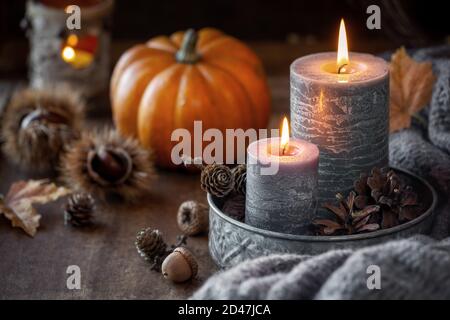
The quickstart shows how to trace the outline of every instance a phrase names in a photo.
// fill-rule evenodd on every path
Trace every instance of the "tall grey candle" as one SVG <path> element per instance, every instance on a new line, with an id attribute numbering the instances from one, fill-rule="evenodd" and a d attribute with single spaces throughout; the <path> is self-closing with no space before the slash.
<path id="1" fill-rule="evenodd" d="M 248 148 L 246 188 L 246 206 L 245 223 L 263 229 L 292 234 L 305 234 L 315 214 L 317 199 L 316 195 L 317 189 L 317 177 L 319 150 L 315 145 L 299 139 L 290 139 L 287 147 L 280 147 L 282 144 L 280 138 L 271 138 L 253 142 Z"/>
<path id="2" fill-rule="evenodd" d="M 293 62 L 290 69 L 292 133 L 294 137 L 304 139 L 317 145 L 320 151 L 319 170 L 319 199 L 320 203 L 334 201 L 336 192 L 345 192 L 351 189 L 354 181 L 363 172 L 369 172 L 371 168 L 375 166 L 382 167 L 388 165 L 389 103 L 389 88 L 388 65 L 384 60 L 368 54 L 351 53 L 349 59 L 350 63 L 345 65 L 344 72 L 340 73 L 336 72 L 336 53 L 329 52 L 311 55 L 300 58 Z"/>

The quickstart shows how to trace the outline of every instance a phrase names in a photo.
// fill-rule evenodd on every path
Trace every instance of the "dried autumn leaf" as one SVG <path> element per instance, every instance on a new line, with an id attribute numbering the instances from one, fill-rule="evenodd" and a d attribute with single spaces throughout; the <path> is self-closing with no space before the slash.
<path id="1" fill-rule="evenodd" d="M 12 226 L 21 228 L 29 235 L 33 237 L 36 233 L 41 216 L 37 212 L 33 206 L 33 204 L 44 204 L 56 200 L 60 197 L 68 194 L 70 191 L 63 187 L 59 187 L 52 183 L 50 183 L 46 180 L 31 180 L 27 181 L 19 181 L 12 184 L 8 193 L 4 199 L 0 199 L 0 214 L 3 213 L 12 222 Z"/>
<path id="2" fill-rule="evenodd" d="M 411 116 L 419 111 L 428 104 L 431 98 L 433 85 L 436 79 L 432 71 L 432 64 L 429 62 L 418 62 L 413 59 L 407 54 L 406 50 L 402 47 L 395 52 L 392 56 L 390 68 L 390 132 L 394 132 L 405 128 L 409 128 L 411 124 Z"/>

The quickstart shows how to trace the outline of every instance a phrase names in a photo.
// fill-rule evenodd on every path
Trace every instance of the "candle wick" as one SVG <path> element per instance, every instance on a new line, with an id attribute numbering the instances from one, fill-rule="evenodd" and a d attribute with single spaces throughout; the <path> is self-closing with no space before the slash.
<path id="1" fill-rule="evenodd" d="M 341 70 L 346 67 L 348 64 L 341 64 L 343 65 L 339 66 L 338 70 L 338 74 L 342 74 L 340 73 L 344 70 Z"/>
<path id="2" fill-rule="evenodd" d="M 281 154 L 284 155 L 285 155 L 286 151 L 287 143 L 283 145 Z"/>

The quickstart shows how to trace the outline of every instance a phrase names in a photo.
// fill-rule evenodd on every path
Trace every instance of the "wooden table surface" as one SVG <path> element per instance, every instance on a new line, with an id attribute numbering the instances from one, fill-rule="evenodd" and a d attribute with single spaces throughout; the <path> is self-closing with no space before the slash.
<path id="1" fill-rule="evenodd" d="M 198 188 L 198 176 L 161 172 L 156 182 L 153 195 L 142 206 L 134 207 L 126 206 L 112 210 L 99 210 L 96 226 L 85 230 L 64 226 L 63 217 L 63 200 L 50 205 L 39 206 L 39 211 L 42 215 L 41 224 L 35 237 L 31 238 L 17 228 L 11 228 L 9 221 L 3 218 L 0 219 L 0 299 L 61 299 L 72 298 L 95 299 L 170 299 L 187 297 L 216 269 L 208 254 L 206 236 L 190 238 L 187 243 L 199 261 L 199 277 L 195 281 L 180 285 L 173 285 L 162 278 L 161 274 L 150 270 L 148 266 L 138 255 L 134 246 L 134 241 L 137 231 L 144 227 L 150 226 L 162 230 L 167 241 L 173 243 L 178 232 L 175 221 L 177 208 L 182 201 L 190 199 L 204 201 L 204 193 Z M 2 158 L 1 173 L 1 193 L 6 192 L 10 183 L 26 175 L 18 174 Z M 69 265 L 78 265 L 81 270 L 81 290 L 67 290 L 66 285 L 66 270 Z"/>

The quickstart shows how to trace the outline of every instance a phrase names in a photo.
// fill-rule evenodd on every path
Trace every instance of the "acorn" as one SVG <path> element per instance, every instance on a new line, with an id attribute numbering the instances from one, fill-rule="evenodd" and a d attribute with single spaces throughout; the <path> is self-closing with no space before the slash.
<path id="1" fill-rule="evenodd" d="M 177 283 L 184 282 L 191 279 L 197 275 L 198 269 L 198 265 L 194 256 L 189 250 L 184 247 L 178 247 L 170 254 L 166 258 L 162 264 L 162 273 L 165 278 Z"/>
<path id="2" fill-rule="evenodd" d="M 199 234 L 208 230 L 208 213 L 209 211 L 207 206 L 198 202 L 190 200 L 191 201 L 186 201 L 181 204 L 178 210 L 177 218 L 177 222 L 180 229 L 185 235 L 190 236 Z"/>

